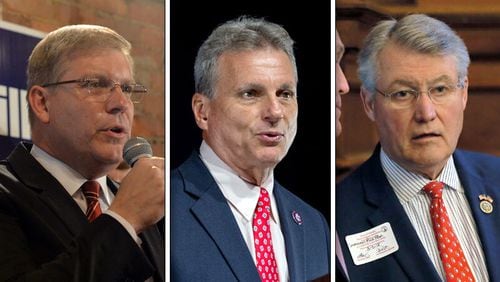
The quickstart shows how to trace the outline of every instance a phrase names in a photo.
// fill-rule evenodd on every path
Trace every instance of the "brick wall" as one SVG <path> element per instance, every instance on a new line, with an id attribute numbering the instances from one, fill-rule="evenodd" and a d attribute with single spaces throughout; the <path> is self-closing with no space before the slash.
<path id="1" fill-rule="evenodd" d="M 64 25 L 75 24 L 94 24 L 106 26 L 116 31 L 130 41 L 133 47 L 132 52 L 136 68 L 136 80 L 149 88 L 151 95 L 135 106 L 135 117 L 133 135 L 143 136 L 152 144 L 155 155 L 164 156 L 165 134 L 164 128 L 165 118 L 164 76 L 165 72 L 164 56 L 165 32 L 164 28 L 165 14 L 165 4 L 163 0 L 88 0 L 84 1 L 74 0 L 0 0 L 0 19 L 9 22 L 35 29 L 44 32 L 49 32 Z"/>

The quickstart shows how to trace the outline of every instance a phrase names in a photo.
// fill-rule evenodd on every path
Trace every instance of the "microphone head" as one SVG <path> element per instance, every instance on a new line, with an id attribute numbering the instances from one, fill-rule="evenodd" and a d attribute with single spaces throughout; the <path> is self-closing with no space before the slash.
<path id="1" fill-rule="evenodd" d="M 133 137 L 128 140 L 124 146 L 123 153 L 123 158 L 131 168 L 137 160 L 144 157 L 149 158 L 153 156 L 153 154 L 151 146 L 145 138 L 139 137 Z"/>

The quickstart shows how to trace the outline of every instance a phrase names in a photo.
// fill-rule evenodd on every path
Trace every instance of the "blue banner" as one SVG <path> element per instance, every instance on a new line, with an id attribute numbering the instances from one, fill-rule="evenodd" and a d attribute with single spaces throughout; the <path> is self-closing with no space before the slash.
<path id="1" fill-rule="evenodd" d="M 0 159 L 4 159 L 19 141 L 31 139 L 28 117 L 28 106 L 26 100 L 26 96 L 27 92 L 26 88 L 26 69 L 29 56 L 35 45 L 40 41 L 44 34 L 41 32 L 7 22 L 0 21 Z"/>

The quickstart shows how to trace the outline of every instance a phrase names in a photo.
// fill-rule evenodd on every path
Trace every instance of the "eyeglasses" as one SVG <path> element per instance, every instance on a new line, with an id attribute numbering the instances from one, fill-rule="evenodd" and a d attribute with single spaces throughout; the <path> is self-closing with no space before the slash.
<path id="1" fill-rule="evenodd" d="M 49 83 L 42 85 L 42 87 L 46 87 L 55 86 L 63 84 L 77 83 L 80 88 L 87 90 L 89 95 L 97 101 L 104 102 L 108 100 L 112 94 L 112 90 L 116 87 L 119 86 L 121 90 L 132 102 L 137 103 L 141 101 L 144 96 L 148 93 L 148 89 L 144 86 L 140 84 L 121 84 L 109 79 L 103 78 L 83 78 L 79 79 Z"/>
<path id="2" fill-rule="evenodd" d="M 408 89 L 398 90 L 394 92 L 387 94 L 375 88 L 376 92 L 385 97 L 389 99 L 391 105 L 392 105 L 396 108 L 407 108 L 415 104 L 415 102 L 419 99 L 421 92 L 427 93 L 427 94 L 433 103 L 438 105 L 445 104 L 452 100 L 456 93 L 458 88 L 464 88 L 463 84 L 459 83 L 455 85 L 440 85 L 427 89 L 427 91 L 420 91 L 412 89 Z"/>

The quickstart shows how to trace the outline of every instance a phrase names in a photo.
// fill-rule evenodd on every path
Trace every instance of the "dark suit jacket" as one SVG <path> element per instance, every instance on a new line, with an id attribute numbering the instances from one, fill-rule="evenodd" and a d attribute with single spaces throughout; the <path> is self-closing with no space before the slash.
<path id="1" fill-rule="evenodd" d="M 381 166 L 379 155 L 380 147 L 378 146 L 371 158 L 337 186 L 336 193 L 336 223 L 351 282 L 352 281 L 441 281 L 439 276 L 386 177 Z M 500 199 L 500 159 L 495 157 L 482 154 L 456 150 L 453 156 L 460 180 L 465 190 L 479 234 L 486 260 L 490 281 L 500 281 L 500 208 L 497 204 Z M 399 250 L 383 258 L 359 266 L 355 266 L 345 240 L 345 236 L 363 231 L 386 222 L 390 223 L 399 246 Z M 487 214 L 480 211 L 478 195 L 487 194 L 494 199 L 494 208 L 492 213 Z"/>
<path id="2" fill-rule="evenodd" d="M 171 174 L 171 281 L 260 281 L 255 264 L 242 236 L 236 221 L 224 196 L 206 167 L 198 156 L 198 152 L 194 152 L 191 157 Z M 325 219 L 320 213 L 275 182 L 273 193 L 277 203 L 282 231 L 284 235 L 286 252 L 290 277 L 290 281 L 308 281 L 329 274 L 330 242 L 329 229 Z M 302 224 L 298 224 L 292 217 L 293 212 L 299 213 L 302 218 Z"/>
<path id="3" fill-rule="evenodd" d="M 156 281 L 164 281 L 164 244 L 157 228 L 153 227 L 141 234 L 143 251 L 120 224 L 113 218 L 104 214 L 92 223 L 88 222 L 83 212 L 72 198 L 56 179 L 49 174 L 29 153 L 31 144 L 20 144 L 0 166 L 0 281 L 20 280 L 35 281 L 143 281 L 152 275 Z"/>

